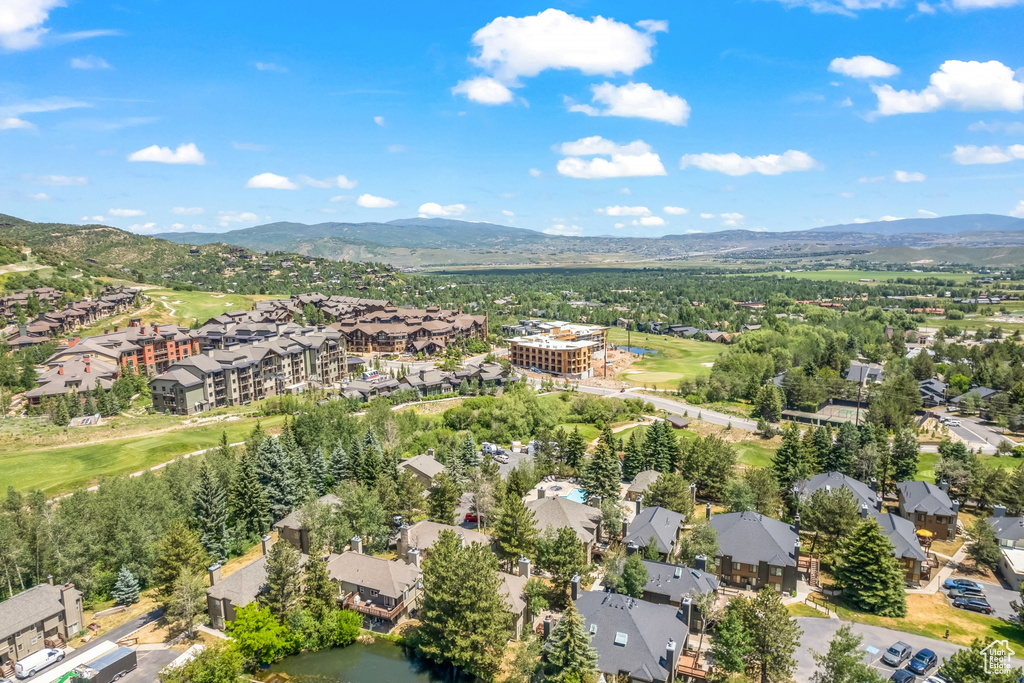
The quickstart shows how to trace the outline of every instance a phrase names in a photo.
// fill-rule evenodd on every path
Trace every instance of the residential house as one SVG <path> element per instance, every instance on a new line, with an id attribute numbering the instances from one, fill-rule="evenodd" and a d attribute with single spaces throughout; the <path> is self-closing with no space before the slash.
<path id="1" fill-rule="evenodd" d="M 858 480 L 838 472 L 827 472 L 818 474 L 807 480 L 799 480 L 794 483 L 794 493 L 802 505 L 809 502 L 813 494 L 820 489 L 824 489 L 829 492 L 842 488 L 851 492 L 859 505 L 866 505 L 871 509 L 877 509 L 879 497 L 869 486 Z"/>
<path id="2" fill-rule="evenodd" d="M 1019 590 L 1024 582 L 1024 517 L 1005 517 L 1005 506 L 995 506 L 993 510 L 993 517 L 988 519 L 988 523 L 994 528 L 1001 555 L 998 567 L 1001 574 L 1014 590 Z"/>
<path id="3" fill-rule="evenodd" d="M 43 372 L 37 379 L 39 385 L 25 392 L 25 397 L 29 405 L 38 406 L 43 400 L 72 393 L 76 394 L 83 402 L 98 386 L 108 391 L 119 374 L 119 366 L 99 360 L 93 360 L 88 354 L 78 358 L 74 358 L 64 362 L 55 363 L 55 366 Z"/>
<path id="4" fill-rule="evenodd" d="M 967 392 L 953 398 L 949 402 L 951 405 L 959 407 L 962 401 L 969 395 L 974 394 L 978 396 L 982 403 L 987 403 L 1000 391 L 986 387 L 973 387 Z"/>
<path id="5" fill-rule="evenodd" d="M 623 529 L 624 533 L 622 541 L 632 553 L 638 550 L 646 553 L 649 545 L 653 542 L 659 555 L 663 558 L 669 558 L 673 553 L 677 542 L 680 536 L 685 519 L 684 515 L 662 507 L 651 507 L 640 510 L 631 522 L 623 521 Z"/>
<path id="6" fill-rule="evenodd" d="M 946 404 L 946 396 L 949 386 L 948 384 L 937 379 L 932 379 L 919 381 L 919 392 L 922 398 L 922 404 L 924 408 L 932 408 L 942 406 Z"/>
<path id="7" fill-rule="evenodd" d="M 422 591 L 421 571 L 418 565 L 396 560 L 388 560 L 363 554 L 361 539 L 355 538 L 352 545 L 353 550 L 334 557 L 328 562 L 328 574 L 341 585 L 339 591 L 341 606 L 358 611 L 367 619 L 385 621 L 387 626 L 394 626 L 418 606 Z"/>
<path id="8" fill-rule="evenodd" d="M 706 572 L 707 558 L 699 556 L 696 562 L 697 568 L 691 568 L 683 565 L 660 562 L 644 559 L 643 563 L 648 573 L 648 581 L 644 588 L 643 599 L 649 602 L 680 607 L 687 598 L 694 599 L 700 595 L 719 592 L 720 582 L 713 574 Z M 690 629 L 699 628 L 699 619 L 693 619 Z"/>
<path id="9" fill-rule="evenodd" d="M 644 494 L 645 491 L 659 478 L 661 473 L 655 470 L 646 470 L 637 474 L 627 490 L 626 495 L 627 500 L 635 501 Z"/>
<path id="10" fill-rule="evenodd" d="M 927 563 L 928 559 L 920 544 L 916 528 L 913 522 L 894 513 L 880 513 L 874 509 L 862 504 L 861 509 L 861 518 L 867 518 L 873 516 L 884 534 L 894 546 L 893 554 L 899 562 L 904 572 L 904 578 L 908 584 L 917 585 L 921 583 L 922 578 L 930 578 L 930 568 Z"/>
<path id="11" fill-rule="evenodd" d="M 591 645 L 598 653 L 597 669 L 608 680 L 639 682 L 667 682 L 673 680 L 680 652 L 686 646 L 689 630 L 689 616 L 684 609 L 665 604 L 657 604 L 619 594 L 587 591 L 576 596 L 576 606 L 584 620 L 584 629 L 591 635 Z"/>
<path id="12" fill-rule="evenodd" d="M 715 560 L 715 573 L 723 583 L 735 586 L 749 586 L 756 590 L 767 585 L 778 591 L 790 592 L 796 589 L 800 549 L 798 529 L 785 523 L 750 511 L 713 515 L 709 521 L 718 533 L 719 553 Z"/>
<path id="13" fill-rule="evenodd" d="M 537 529 L 542 533 L 547 529 L 571 528 L 587 550 L 587 563 L 592 561 L 594 548 L 600 537 L 602 516 L 600 509 L 558 496 L 546 497 L 544 489 L 538 487 L 537 492 L 538 498 L 526 503 L 526 507 L 534 513 Z"/>
<path id="14" fill-rule="evenodd" d="M 522 557 L 519 562 L 519 575 L 502 572 L 498 572 L 502 582 L 499 590 L 509 612 L 512 616 L 512 629 L 515 639 L 519 639 L 525 630 L 529 630 L 532 619 L 525 593 L 525 587 L 531 576 L 531 561 Z"/>
<path id="15" fill-rule="evenodd" d="M 914 522 L 916 529 L 924 529 L 932 533 L 935 540 L 949 540 L 955 537 L 960 502 L 951 501 L 947 493 L 948 485 L 944 482 L 939 485 L 921 481 L 907 481 L 897 483 L 899 515 Z"/>
<path id="16" fill-rule="evenodd" d="M 414 389 L 420 398 L 449 394 L 453 393 L 458 387 L 460 380 L 456 379 L 454 375 L 435 368 L 421 369 L 417 371 L 399 379 L 399 383 L 405 388 Z"/>
<path id="17" fill-rule="evenodd" d="M 83 614 L 82 595 L 73 584 L 53 585 L 51 578 L 51 583 L 40 584 L 16 594 L 0 602 L 0 676 L 13 678 L 13 673 L 10 669 L 16 661 L 48 647 L 61 647 L 86 626 Z"/>
<path id="18" fill-rule="evenodd" d="M 280 540 L 286 541 L 302 553 L 310 554 L 310 539 L 309 530 L 305 528 L 300 519 L 301 512 L 296 509 L 274 524 L 272 528 L 278 532 Z M 333 510 L 341 505 L 341 500 L 333 494 L 327 494 L 318 499 L 318 503 L 328 506 Z"/>
<path id="19" fill-rule="evenodd" d="M 864 363 L 855 361 L 851 363 L 850 367 L 846 375 L 846 381 L 855 382 L 862 384 L 869 383 L 881 383 L 884 378 L 884 370 L 881 365 L 874 363 Z"/>
<path id="20" fill-rule="evenodd" d="M 437 541 L 441 533 L 445 531 L 452 531 L 462 538 L 463 545 L 469 545 L 475 543 L 490 547 L 493 542 L 492 538 L 478 531 L 435 522 L 427 520 L 423 520 L 412 525 L 404 524 L 400 527 L 396 548 L 398 558 L 417 563 L 427 556 L 430 550 Z M 416 551 L 413 558 L 409 558 L 410 551 Z"/>
<path id="21" fill-rule="evenodd" d="M 399 469 L 411 471 L 424 486 L 429 488 L 437 475 L 444 471 L 444 467 L 433 455 L 433 448 L 426 454 L 420 454 L 407 459 L 402 460 L 399 464 Z"/>

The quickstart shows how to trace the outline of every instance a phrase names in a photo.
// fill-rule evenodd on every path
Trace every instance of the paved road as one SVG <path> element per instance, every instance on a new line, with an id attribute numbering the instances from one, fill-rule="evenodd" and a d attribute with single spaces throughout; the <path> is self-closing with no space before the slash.
<path id="1" fill-rule="evenodd" d="M 86 652 L 104 641 L 110 641 L 115 642 L 148 624 L 159 619 L 163 612 L 162 608 L 158 608 L 127 623 L 114 629 L 94 640 L 74 650 L 76 654 Z"/>
<path id="2" fill-rule="evenodd" d="M 178 657 L 181 653 L 168 649 L 163 650 L 151 650 L 138 653 L 138 665 L 136 669 L 121 679 L 122 683 L 151 683 L 157 680 L 159 671 Z"/>
<path id="3" fill-rule="evenodd" d="M 654 396 L 632 389 L 627 389 L 624 393 L 616 389 L 609 389 L 582 385 L 578 387 L 580 392 L 594 395 L 639 398 L 650 402 L 657 408 L 676 415 L 688 414 L 690 418 L 696 418 L 699 414 L 704 421 L 724 426 L 730 424 L 735 428 L 751 431 L 756 431 L 757 426 L 756 421 L 719 412 L 688 404 L 683 401 L 673 398 L 665 398 Z"/>
<path id="4" fill-rule="evenodd" d="M 996 446 L 1001 442 L 1008 439 L 980 422 L 977 418 L 961 417 L 954 417 L 961 422 L 961 427 L 949 426 L 948 428 L 963 439 L 968 447 L 975 449 L 980 447 L 983 453 L 992 454 L 996 453 Z"/>

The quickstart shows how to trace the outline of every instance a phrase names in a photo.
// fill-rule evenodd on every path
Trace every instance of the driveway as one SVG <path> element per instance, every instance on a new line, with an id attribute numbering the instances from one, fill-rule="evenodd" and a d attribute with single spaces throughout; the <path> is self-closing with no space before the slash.
<path id="1" fill-rule="evenodd" d="M 141 651 L 137 653 L 138 659 L 137 669 L 120 679 L 123 683 L 150 683 L 157 680 L 159 671 L 178 657 L 182 653 L 169 649 L 161 649 L 157 650 Z"/>
<path id="2" fill-rule="evenodd" d="M 1016 614 L 1010 606 L 1010 601 L 1020 601 L 1020 593 L 1010 589 L 1001 584 L 978 580 L 977 578 L 973 578 L 976 582 L 982 584 L 986 598 L 994 610 L 993 616 L 1009 620 L 1016 621 Z M 943 594 L 948 594 L 947 590 L 943 589 Z"/>
<path id="3" fill-rule="evenodd" d="M 508 458 L 508 463 L 499 463 L 499 474 L 502 479 L 506 481 L 509 474 L 520 462 L 532 460 L 533 456 L 526 453 L 518 453 L 511 450 L 502 448 L 503 452 Z"/>

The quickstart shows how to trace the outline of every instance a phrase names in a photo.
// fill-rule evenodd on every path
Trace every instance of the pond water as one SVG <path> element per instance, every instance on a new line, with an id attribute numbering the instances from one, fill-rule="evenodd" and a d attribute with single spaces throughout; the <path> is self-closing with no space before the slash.
<path id="1" fill-rule="evenodd" d="M 338 648 L 311 653 L 304 653 L 286 658 L 270 667 L 270 672 L 287 674 L 289 678 L 297 683 L 434 683 L 440 680 L 405 656 L 403 648 L 390 642 L 378 640 L 372 644 L 357 643 L 345 648 Z"/>
<path id="2" fill-rule="evenodd" d="M 660 353 L 657 350 L 644 348 L 645 347 L 622 347 L 630 353 L 641 355 L 648 355 Z"/>

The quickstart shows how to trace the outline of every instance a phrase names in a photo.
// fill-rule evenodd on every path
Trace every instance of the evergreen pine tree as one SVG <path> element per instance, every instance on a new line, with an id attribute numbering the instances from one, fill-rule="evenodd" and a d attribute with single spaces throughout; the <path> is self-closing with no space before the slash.
<path id="1" fill-rule="evenodd" d="M 179 579 L 183 574 L 198 574 L 206 571 L 210 563 L 210 558 L 200 543 L 197 534 L 179 521 L 173 521 L 168 526 L 163 536 L 157 541 L 155 549 L 156 558 L 152 572 L 153 582 L 157 587 L 160 597 L 164 600 L 169 600 Z"/>
<path id="2" fill-rule="evenodd" d="M 823 653 L 812 652 L 818 670 L 811 678 L 811 683 L 882 683 L 883 679 L 876 671 L 863 661 L 863 654 L 860 650 L 862 637 L 853 633 L 849 624 L 839 628 L 831 640 L 827 652 Z"/>
<path id="3" fill-rule="evenodd" d="M 511 571 L 521 557 L 536 559 L 536 544 L 538 536 L 534 513 L 525 506 L 521 497 L 517 495 L 506 495 L 495 528 L 498 553 L 505 565 L 506 571 Z"/>
<path id="4" fill-rule="evenodd" d="M 94 395 L 98 413 L 103 417 L 111 417 L 109 400 L 107 392 L 99 385 L 97 385 L 94 391 Z"/>
<path id="5" fill-rule="evenodd" d="M 326 494 L 326 464 L 322 448 L 318 446 L 312 447 L 308 456 L 306 465 L 307 469 L 309 482 L 312 493 L 315 497 L 320 497 Z"/>
<path id="6" fill-rule="evenodd" d="M 436 476 L 430 490 L 428 501 L 429 516 L 432 521 L 444 524 L 453 524 L 455 512 L 461 495 L 461 490 L 455 481 L 445 471 Z"/>
<path id="7" fill-rule="evenodd" d="M 82 405 L 78 391 L 72 391 L 67 394 L 66 399 L 69 418 L 76 418 L 82 415 L 81 411 Z"/>
<path id="8" fill-rule="evenodd" d="M 585 468 L 585 478 L 584 489 L 588 499 L 594 496 L 599 496 L 603 500 L 620 500 L 620 486 L 622 477 L 619 459 L 615 449 L 615 441 L 610 428 L 605 427 L 594 455 Z"/>
<path id="9" fill-rule="evenodd" d="M 579 471 L 583 465 L 586 448 L 586 444 L 583 438 L 579 433 L 578 427 L 574 427 L 573 432 L 571 432 L 562 448 L 562 455 L 566 464 L 575 470 Z"/>
<path id="10" fill-rule="evenodd" d="M 860 441 L 857 427 L 852 423 L 846 422 L 839 427 L 836 439 L 827 457 L 820 461 L 821 472 L 838 472 L 849 475 L 852 471 L 854 460 L 860 448 Z"/>
<path id="11" fill-rule="evenodd" d="M 917 437 L 910 428 L 900 430 L 895 434 L 892 445 L 891 454 L 893 480 L 897 482 L 913 480 L 917 474 L 920 446 Z"/>
<path id="12" fill-rule="evenodd" d="M 263 441 L 270 437 L 268 436 L 262 428 L 261 424 L 258 420 L 256 424 L 245 440 L 245 450 L 250 454 L 255 455 Z"/>
<path id="13" fill-rule="evenodd" d="M 649 574 L 643 562 L 643 558 L 638 552 L 628 556 L 624 562 L 620 587 L 620 591 L 631 597 L 640 598 L 643 596 L 644 589 L 649 579 Z"/>
<path id="14" fill-rule="evenodd" d="M 248 540 L 258 539 L 270 526 L 270 513 L 265 490 L 260 483 L 255 454 L 246 450 L 240 459 L 233 476 L 230 487 L 229 504 L 232 519 L 234 524 Z"/>
<path id="15" fill-rule="evenodd" d="M 299 491 L 292 470 L 292 464 L 276 439 L 269 438 L 264 440 L 257 450 L 256 464 L 259 482 L 265 491 L 269 511 L 273 520 L 279 520 L 300 504 Z"/>
<path id="16" fill-rule="evenodd" d="M 65 427 L 70 423 L 70 418 L 65 397 L 61 395 L 54 396 L 54 409 L 53 422 L 56 426 Z"/>
<path id="17" fill-rule="evenodd" d="M 546 651 L 545 682 L 560 683 L 575 683 L 592 680 L 596 670 L 599 653 L 590 645 L 591 635 L 587 632 L 583 616 L 579 612 L 571 601 L 564 614 L 551 634 L 550 645 Z"/>
<path id="18" fill-rule="evenodd" d="M 631 481 L 643 470 L 645 466 L 643 445 L 640 433 L 640 430 L 634 430 L 629 439 L 624 449 L 623 470 L 622 474 L 624 479 Z"/>
<path id="19" fill-rule="evenodd" d="M 120 414 L 122 410 L 122 406 L 114 390 L 106 393 L 109 416 L 115 416 Z"/>
<path id="20" fill-rule="evenodd" d="M 268 607 L 281 624 L 285 623 L 290 612 L 297 604 L 301 591 L 301 583 L 300 556 L 297 550 L 289 543 L 281 541 L 274 544 L 267 555 L 266 566 L 267 575 L 265 591 L 261 593 L 257 599 L 260 605 Z"/>
<path id="21" fill-rule="evenodd" d="M 853 532 L 839 549 L 839 556 L 835 571 L 836 581 L 842 588 L 847 599 L 860 609 L 880 616 L 901 617 L 906 615 L 905 578 L 898 560 L 893 555 L 893 545 L 882 532 L 876 520 L 866 520 Z"/>
<path id="22" fill-rule="evenodd" d="M 538 543 L 538 565 L 550 574 L 554 601 L 561 606 L 567 600 L 569 587 L 574 575 L 583 575 L 587 570 L 587 559 L 586 548 L 571 527 L 562 527 L 555 531 L 549 527 Z"/>
<path id="23" fill-rule="evenodd" d="M 384 467 L 384 456 L 380 443 L 373 429 L 368 429 L 364 438 L 359 473 L 359 481 L 369 488 L 373 488 Z"/>
<path id="24" fill-rule="evenodd" d="M 748 667 L 752 665 L 759 673 L 761 683 L 771 683 L 777 681 L 790 681 L 798 663 L 793 656 L 800 643 L 801 630 L 784 605 L 778 592 L 769 587 L 764 587 L 746 604 L 740 603 L 739 613 L 743 618 L 745 629 L 750 636 L 751 649 L 747 659 Z"/>
<path id="25" fill-rule="evenodd" d="M 813 473 L 817 473 L 823 471 L 828 471 L 821 469 L 823 461 L 830 459 L 833 442 L 833 433 L 831 428 L 827 425 L 820 425 L 815 431 L 812 445 L 814 449 L 815 457 L 813 464 L 814 468 Z"/>
<path id="26" fill-rule="evenodd" d="M 468 476 L 479 464 L 478 449 L 475 441 L 471 435 L 465 438 L 460 444 L 455 457 L 459 462 L 461 472 Z"/>
<path id="27" fill-rule="evenodd" d="M 96 414 L 98 412 L 94 398 L 91 394 L 87 394 L 87 396 L 83 408 L 83 415 L 91 416 Z"/>
<path id="28" fill-rule="evenodd" d="M 971 541 L 967 548 L 967 554 L 975 563 L 977 567 L 986 567 L 994 571 L 997 569 L 1002 555 L 994 529 L 985 518 L 978 518 L 971 526 L 969 530 Z"/>
<path id="29" fill-rule="evenodd" d="M 327 465 L 327 471 L 332 480 L 332 484 L 335 488 L 353 477 L 348 456 L 341 442 L 339 440 L 332 450 Z"/>
<path id="30" fill-rule="evenodd" d="M 811 474 L 806 461 L 806 452 L 801 443 L 799 427 L 795 424 L 790 424 L 783 432 L 782 442 L 775 455 L 773 469 L 782 491 L 790 491 L 795 481 L 806 478 Z"/>
<path id="31" fill-rule="evenodd" d="M 303 590 L 302 603 L 305 608 L 309 610 L 317 621 L 323 622 L 326 614 L 333 611 L 336 607 L 338 590 L 329 575 L 323 554 L 319 548 L 312 548 L 306 563 L 303 568 Z"/>
<path id="32" fill-rule="evenodd" d="M 118 573 L 115 583 L 111 591 L 111 595 L 115 600 L 117 605 L 130 605 L 138 602 L 140 590 L 139 584 L 136 578 L 126 566 L 122 566 Z"/>
<path id="33" fill-rule="evenodd" d="M 227 520 L 228 516 L 227 497 L 223 488 L 205 460 L 200 467 L 193 495 L 193 515 L 194 525 L 199 534 L 200 542 L 210 556 L 220 562 L 226 561 L 228 552 Z"/>

